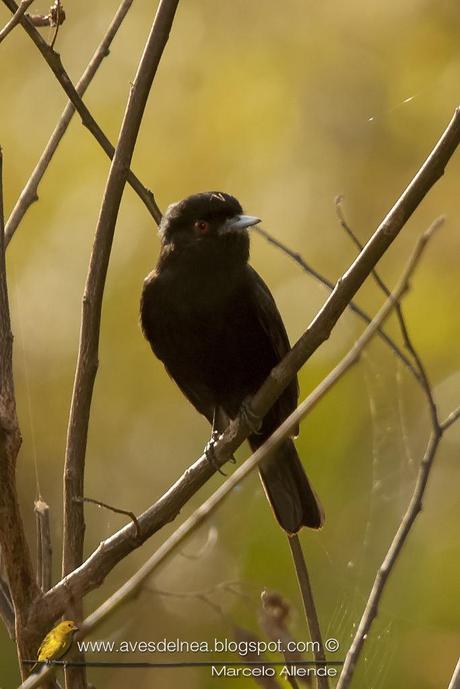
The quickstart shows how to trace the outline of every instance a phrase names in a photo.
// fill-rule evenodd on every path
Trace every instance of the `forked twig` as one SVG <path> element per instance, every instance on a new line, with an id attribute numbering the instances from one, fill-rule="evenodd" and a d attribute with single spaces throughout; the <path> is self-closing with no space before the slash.
<path id="1" fill-rule="evenodd" d="M 60 56 L 44 40 L 28 17 L 23 15 L 19 21 L 42 55 L 70 100 L 81 117 L 83 124 L 93 135 L 111 160 L 114 155 L 114 147 L 89 110 L 78 93 L 63 65 Z M 127 180 L 142 200 L 152 216 L 157 221 L 162 217 L 151 191 L 146 188 L 134 174 L 128 165 Z M 1 0 L 13 13 L 18 9 L 15 0 Z"/>
<path id="2" fill-rule="evenodd" d="M 395 311 L 398 321 L 404 344 L 414 360 L 418 374 L 417 378 L 427 398 L 431 415 L 432 423 L 438 426 L 437 408 L 432 393 L 431 385 L 424 365 L 413 343 L 408 331 L 401 304 L 396 304 Z M 343 198 L 339 195 L 335 201 L 336 210 L 337 216 L 342 227 L 360 251 L 362 251 L 364 247 L 346 220 L 343 211 L 342 204 Z M 390 291 L 375 268 L 371 273 L 376 283 L 387 297 Z M 436 227 L 441 226 L 445 221 L 444 216 L 440 216 L 435 222 Z"/>
<path id="3" fill-rule="evenodd" d="M 21 19 L 24 15 L 29 6 L 35 1 L 33 0 L 22 0 L 11 18 L 0 32 L 0 43 L 4 40 L 11 31 L 19 24 Z"/>
<path id="4" fill-rule="evenodd" d="M 273 245 L 295 261 L 303 270 L 332 292 L 336 285 L 320 273 L 308 263 L 299 252 L 293 250 L 284 243 L 272 235 L 265 229 L 257 225 L 252 228 L 251 232 L 256 232 L 266 239 L 269 243 Z M 412 363 L 405 355 L 394 341 L 384 330 L 380 329 L 378 335 L 390 348 L 394 353 L 414 375 L 418 379 L 419 375 Z M 371 317 L 352 300 L 347 307 L 369 325 L 371 321 Z"/>
<path id="5" fill-rule="evenodd" d="M 445 430 L 453 424 L 459 417 L 455 412 L 442 425 L 437 415 L 437 410 L 424 368 L 417 352 L 415 359 L 422 373 L 423 386 L 431 413 L 432 423 L 432 431 L 422 460 L 419 469 L 411 499 L 385 557 L 377 572 L 372 589 L 350 648 L 345 659 L 336 689 L 347 689 L 350 684 L 356 664 L 359 658 L 372 624 L 378 612 L 378 606 L 388 579 L 395 565 L 417 516 L 422 509 L 422 503 L 431 469 L 433 465 L 437 450 Z M 401 323 L 412 350 L 413 346 L 407 332 L 404 319 L 401 312 Z M 432 226 L 431 232 L 441 224 L 437 220 Z"/>

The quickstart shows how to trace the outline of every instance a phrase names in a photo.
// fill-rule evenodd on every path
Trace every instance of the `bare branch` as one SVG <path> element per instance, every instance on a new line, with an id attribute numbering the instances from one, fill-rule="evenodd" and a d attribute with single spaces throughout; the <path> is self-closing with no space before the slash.
<path id="1" fill-rule="evenodd" d="M 314 655 L 315 659 L 318 663 L 318 668 L 322 668 L 319 663 L 323 663 L 326 667 L 326 659 L 320 625 L 308 571 L 298 535 L 296 534 L 288 537 L 289 545 L 291 550 L 302 598 L 303 604 L 311 639 L 314 643 Z M 318 675 L 317 682 L 318 689 L 329 689 L 329 682 L 327 676 Z"/>
<path id="2" fill-rule="evenodd" d="M 414 360 L 418 374 L 417 378 L 427 398 L 431 415 L 433 425 L 438 426 L 439 422 L 436 405 L 432 393 L 431 385 L 424 365 L 415 347 L 409 334 L 401 305 L 398 303 L 395 307 L 395 311 L 399 324 L 404 343 Z M 363 246 L 347 222 L 344 215 L 342 207 L 342 197 L 337 197 L 336 202 L 336 212 L 341 225 L 361 252 L 363 248 Z M 386 296 L 389 296 L 390 291 L 376 270 L 372 270 L 372 275 L 377 285 L 379 286 Z M 437 226 L 443 225 L 445 218 L 441 215 L 435 222 Z"/>
<path id="3" fill-rule="evenodd" d="M 84 464 L 92 394 L 98 363 L 98 350 L 103 293 L 117 216 L 133 152 L 149 92 L 168 38 L 179 0 L 161 0 L 129 97 L 120 135 L 107 182 L 95 236 L 84 295 L 79 351 L 68 429 L 64 476 L 64 524 L 63 577 L 80 566 L 83 556 L 84 524 L 83 504 L 76 500 L 84 495 Z"/>
<path id="4" fill-rule="evenodd" d="M 334 284 L 305 261 L 301 254 L 291 249 L 285 244 L 271 235 L 268 231 L 258 225 L 252 228 L 251 232 L 257 232 L 269 242 L 291 258 L 307 273 L 331 291 L 335 288 Z M 412 373 L 418 379 L 419 375 L 409 359 L 405 355 L 394 341 L 383 330 L 379 330 L 378 335 L 391 349 Z M 368 324 L 371 322 L 371 317 L 357 305 L 353 300 L 346 306 Z"/>
<path id="5" fill-rule="evenodd" d="M 65 20 L 66 19 L 66 15 L 61 3 L 61 0 L 55 0 L 51 7 L 49 16 L 50 20 L 50 25 L 55 27 L 53 38 L 50 45 L 51 49 L 53 49 L 56 42 L 59 30 L 60 27 Z"/>
<path id="6" fill-rule="evenodd" d="M 28 8 L 34 0 L 22 0 L 19 5 L 17 9 L 11 18 L 0 32 L 0 44 L 7 36 L 18 24 Z"/>
<path id="7" fill-rule="evenodd" d="M 371 592 L 358 628 L 346 657 L 336 689 L 347 689 L 350 684 L 355 666 L 357 662 L 374 619 L 378 612 L 378 606 L 386 583 L 392 571 L 413 524 L 422 507 L 422 501 L 430 472 L 442 434 L 442 431 L 432 434 L 421 463 L 414 491 L 409 505 L 388 551 L 377 573 Z"/>
<path id="8" fill-rule="evenodd" d="M 75 112 L 75 107 L 70 101 L 65 108 L 39 160 L 18 199 L 7 221 L 5 229 L 5 241 L 7 247 L 16 230 L 30 206 L 38 199 L 38 187 L 60 143 Z M 76 91 L 80 97 L 83 96 L 96 73 L 103 60 L 109 53 L 110 46 L 134 0 L 123 0 L 120 5 L 104 37 L 92 57 L 87 67 L 76 86 Z"/>
<path id="9" fill-rule="evenodd" d="M 402 228 L 432 186 L 442 175 L 448 161 L 458 145 L 460 137 L 460 109 L 456 109 L 454 116 L 441 138 L 415 177 L 375 232 L 353 264 L 339 280 L 334 290 L 308 328 L 281 363 L 275 367 L 268 378 L 253 398 L 250 411 L 257 417 L 263 418 L 272 403 L 311 355 L 329 336 L 332 329 L 350 301 Z M 215 447 L 216 458 L 225 457 L 224 451 L 233 451 L 246 430 L 245 426 L 238 418 L 230 427 Z"/>
<path id="10" fill-rule="evenodd" d="M 376 575 L 372 589 L 351 646 L 347 654 L 336 689 L 347 689 L 350 684 L 356 664 L 359 658 L 373 621 L 378 613 L 378 606 L 388 579 L 395 565 L 416 518 L 422 509 L 422 504 L 428 480 L 440 441 L 446 428 L 450 427 L 460 417 L 460 413 L 453 413 L 444 424 L 440 424 L 438 419 L 437 414 L 428 380 L 424 377 L 423 387 L 427 386 L 426 395 L 429 407 L 432 411 L 432 432 L 420 466 L 412 496 L 408 506 L 386 555 Z M 423 364 L 416 352 L 416 361 L 420 362 L 422 372 Z M 431 229 L 432 232 L 439 224 L 434 223 Z M 428 232 L 423 236 L 428 238 Z M 404 318 L 402 321 L 405 327 Z"/>
<path id="11" fill-rule="evenodd" d="M 28 17 L 22 15 L 20 23 L 33 41 L 51 69 L 77 111 L 80 115 L 84 126 L 92 133 L 110 159 L 114 157 L 114 147 L 106 136 L 77 92 L 62 64 L 61 58 L 43 39 Z M 127 180 L 142 200 L 156 222 L 161 218 L 161 214 L 155 202 L 152 192 L 146 188 L 128 167 Z M 13 13 L 18 9 L 14 0 L 1 0 Z"/>

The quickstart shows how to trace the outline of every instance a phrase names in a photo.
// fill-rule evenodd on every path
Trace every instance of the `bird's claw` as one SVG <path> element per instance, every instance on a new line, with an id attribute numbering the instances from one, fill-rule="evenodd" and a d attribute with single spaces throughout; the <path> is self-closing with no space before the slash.
<path id="1" fill-rule="evenodd" d="M 263 423 L 262 419 L 252 411 L 250 404 L 250 399 L 243 401 L 241 405 L 240 411 L 240 415 L 250 430 L 254 434 L 259 434 Z"/>
<path id="2" fill-rule="evenodd" d="M 224 476 L 228 476 L 222 469 L 217 460 L 215 453 L 215 445 L 222 435 L 218 430 L 213 430 L 210 439 L 206 445 L 204 451 L 204 453 L 208 461 L 214 469 Z M 236 463 L 236 460 L 234 456 L 231 456 L 228 461 L 232 463 Z"/>
<path id="3" fill-rule="evenodd" d="M 225 472 L 221 468 L 217 460 L 215 452 L 215 446 L 217 442 L 221 435 L 218 430 L 213 430 L 210 438 L 204 449 L 204 453 L 208 461 L 214 470 L 218 471 L 221 475 L 226 476 Z"/>

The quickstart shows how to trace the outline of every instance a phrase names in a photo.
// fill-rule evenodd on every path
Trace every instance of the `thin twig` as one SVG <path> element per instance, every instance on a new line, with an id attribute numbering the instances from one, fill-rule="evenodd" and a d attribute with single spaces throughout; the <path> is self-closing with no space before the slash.
<path id="1" fill-rule="evenodd" d="M 395 311 L 405 346 L 410 353 L 414 360 L 418 374 L 417 378 L 427 398 L 431 416 L 432 424 L 437 426 L 439 423 L 436 404 L 433 397 L 431 385 L 424 365 L 415 347 L 409 334 L 401 305 L 398 303 L 395 308 Z M 342 206 L 342 196 L 336 198 L 335 203 L 337 216 L 342 227 L 360 251 L 364 248 L 345 218 Z M 387 297 L 391 292 L 378 273 L 374 268 L 372 275 L 376 283 Z M 437 226 L 442 225 L 445 220 L 444 216 L 440 216 L 435 222 Z"/>
<path id="2" fill-rule="evenodd" d="M 81 498 L 76 498 L 77 502 L 78 501 L 94 504 L 98 506 L 109 510 L 115 513 L 122 514 L 127 516 L 131 519 L 135 526 L 136 532 L 136 536 L 139 537 L 140 535 L 140 527 L 136 515 L 131 511 L 126 510 L 119 508 L 113 506 L 98 500 L 86 497 Z"/>
<path id="3" fill-rule="evenodd" d="M 303 553 L 298 535 L 296 534 L 288 537 L 289 544 L 291 551 L 298 581 L 311 640 L 314 642 L 314 657 L 318 664 L 318 669 L 324 669 L 326 666 L 326 659 L 320 625 L 305 559 Z M 329 689 L 329 682 L 327 676 L 319 675 L 316 677 L 318 689 Z M 320 663 L 324 663 L 323 667 Z"/>
<path id="4" fill-rule="evenodd" d="M 37 545 L 37 584 L 44 593 L 51 588 L 52 580 L 52 550 L 50 520 L 50 510 L 48 504 L 40 498 L 34 502 L 34 509 L 36 517 Z"/>
<path id="5" fill-rule="evenodd" d="M 453 675 L 449 684 L 448 689 L 460 689 L 460 657 L 455 668 Z"/>
<path id="6" fill-rule="evenodd" d="M 55 27 L 55 31 L 51 42 L 50 47 L 53 50 L 56 42 L 60 26 L 65 20 L 66 16 L 60 0 L 55 0 L 51 9 L 50 15 L 51 19 L 50 25 Z"/>
<path id="7" fill-rule="evenodd" d="M 0 43 L 2 42 L 13 29 L 13 28 L 19 24 L 21 19 L 30 5 L 35 1 L 33 0 L 22 0 L 19 5 L 17 9 L 11 18 L 0 32 Z"/>
<path id="8" fill-rule="evenodd" d="M 373 621 L 377 615 L 380 601 L 386 584 L 414 522 L 418 514 L 422 509 L 422 502 L 430 472 L 443 431 L 441 430 L 432 434 L 421 463 L 413 494 L 408 507 L 386 555 L 376 575 L 372 589 L 353 641 L 345 659 L 336 689 L 347 689 L 350 684 L 355 666 L 358 660 L 366 640 Z"/>
<path id="9" fill-rule="evenodd" d="M 59 54 L 53 51 L 39 33 L 27 16 L 23 16 L 19 21 L 36 46 L 48 64 L 70 100 L 81 117 L 83 125 L 92 133 L 110 159 L 114 157 L 114 148 L 110 141 L 100 127 L 79 95 L 69 76 L 64 68 Z M 127 181 L 140 197 L 156 222 L 161 218 L 161 213 L 156 203 L 152 192 L 146 188 L 128 167 Z M 15 0 L 1 0 L 13 13 L 18 9 Z"/>
<path id="10" fill-rule="evenodd" d="M 156 587 L 150 587 L 144 586 L 143 590 L 162 596 L 175 598 L 192 599 L 197 598 L 201 600 L 203 597 L 215 594 L 215 593 L 230 592 L 234 595 L 239 594 L 236 587 L 241 586 L 241 582 L 238 580 L 232 580 L 228 581 L 224 581 L 206 589 L 195 591 L 186 591 L 180 592 L 163 590 Z"/>
<path id="11" fill-rule="evenodd" d="M 38 187 L 70 123 L 75 112 L 75 107 L 70 101 L 66 106 L 40 158 L 19 197 L 7 221 L 5 229 L 5 241 L 7 247 L 21 221 L 32 204 L 38 200 Z M 92 81 L 105 57 L 109 55 L 111 44 L 117 33 L 134 0 L 123 0 L 120 5 L 105 35 L 96 50 L 76 86 L 76 90 L 79 96 L 83 96 Z"/>
<path id="12" fill-rule="evenodd" d="M 378 612 L 378 606 L 388 579 L 392 572 L 417 516 L 422 509 L 422 503 L 429 477 L 440 441 L 445 430 L 460 417 L 460 412 L 457 417 L 454 412 L 449 423 L 440 424 L 430 389 L 426 396 L 430 410 L 434 404 L 434 412 L 432 412 L 432 432 L 423 458 L 420 465 L 415 485 L 411 499 L 386 555 L 376 575 L 371 592 L 352 643 L 346 657 L 336 689 L 347 689 L 350 684 L 356 664 L 359 658 L 373 622 Z M 432 232 L 440 223 L 434 223 L 431 228 Z M 417 353 L 416 362 L 421 361 Z M 425 378 L 426 385 L 430 385 Z M 428 233 L 424 234 L 428 238 Z"/>
<path id="13" fill-rule="evenodd" d="M 228 590 L 235 594 L 237 591 L 224 583 L 223 583 L 202 591 L 184 592 L 175 592 L 162 590 L 155 587 L 143 586 L 141 590 L 160 596 L 181 599 L 193 599 L 201 601 L 207 605 L 222 618 L 226 617 L 220 605 L 212 600 L 209 596 L 219 591 L 220 592 Z"/>
<path id="14" fill-rule="evenodd" d="M 305 260 L 301 254 L 291 249 L 284 243 L 280 241 L 259 225 L 253 227 L 251 232 L 257 232 L 269 242 L 295 261 L 306 273 L 310 275 L 324 286 L 332 292 L 335 288 L 334 284 L 310 265 Z M 382 330 L 378 330 L 378 335 L 391 349 L 394 353 L 414 375 L 418 379 L 418 373 L 410 361 L 401 350 L 391 337 Z M 371 322 L 371 317 L 353 301 L 349 301 L 348 308 L 368 324 Z"/>
<path id="15" fill-rule="evenodd" d="M 447 430 L 450 426 L 456 422 L 460 417 L 460 407 L 458 407 L 458 408 L 450 413 L 445 420 L 441 423 L 441 427 L 443 431 Z"/>

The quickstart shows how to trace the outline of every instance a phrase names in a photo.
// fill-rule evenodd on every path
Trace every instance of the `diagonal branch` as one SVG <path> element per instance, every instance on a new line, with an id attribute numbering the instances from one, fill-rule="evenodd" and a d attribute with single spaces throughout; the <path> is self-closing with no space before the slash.
<path id="1" fill-rule="evenodd" d="M 401 230 L 407 220 L 436 181 L 442 176 L 445 167 L 460 141 L 460 110 L 456 110 L 453 119 L 418 173 L 376 231 L 374 235 L 353 264 L 339 280 L 333 292 L 306 331 L 282 361 L 275 368 L 252 400 L 251 409 L 256 416 L 263 417 L 291 379 L 305 362 L 327 337 L 354 295 Z M 134 528 L 130 523 L 102 543 L 78 569 L 69 574 L 44 596 L 44 602 L 38 602 L 37 609 L 42 605 L 56 617 L 61 613 L 69 594 L 78 598 L 98 586 L 117 563 L 165 524 L 174 519 L 185 504 L 206 482 L 215 471 L 203 454 L 164 495 L 138 518 L 141 531 L 141 539 L 134 539 Z M 215 445 L 216 460 L 221 464 L 228 460 L 250 432 L 244 416 L 233 421 Z"/>
<path id="2" fill-rule="evenodd" d="M 114 147 L 98 124 L 81 98 L 63 66 L 60 56 L 44 40 L 27 16 L 22 16 L 19 21 L 48 64 L 70 100 L 81 117 L 83 125 L 92 133 L 111 160 L 114 155 Z M 126 179 L 142 200 L 154 219 L 158 222 L 161 215 L 151 191 L 146 188 L 128 167 Z M 12 12 L 16 12 L 18 8 L 14 0 L 1 0 Z"/>
<path id="3" fill-rule="evenodd" d="M 28 8 L 35 0 L 22 0 L 16 10 L 14 14 L 4 27 L 0 32 L 0 44 L 7 36 L 19 23 Z"/>
<path id="4" fill-rule="evenodd" d="M 313 654 L 319 668 L 326 666 L 326 659 L 322 634 L 309 574 L 305 559 L 298 534 L 288 535 L 288 541 L 292 556 L 302 600 L 305 615 L 310 638 L 314 645 Z M 329 681 L 327 675 L 317 675 L 315 685 L 320 689 L 329 689 Z"/>
<path id="5" fill-rule="evenodd" d="M 270 243 L 287 255 L 303 269 L 306 273 L 310 275 L 328 289 L 333 292 L 335 284 L 320 273 L 308 263 L 305 260 L 301 254 L 291 249 L 281 241 L 272 235 L 259 225 L 252 227 L 251 232 L 255 232 L 261 235 Z M 380 328 L 378 335 L 390 348 L 394 353 L 414 375 L 418 379 L 419 375 L 412 363 L 405 355 L 391 337 L 389 336 Z M 352 311 L 368 324 L 371 322 L 371 317 L 353 301 L 349 301 L 348 308 Z"/>
<path id="6" fill-rule="evenodd" d="M 404 344 L 407 349 L 410 353 L 416 365 L 417 378 L 425 394 L 428 401 L 432 422 L 435 426 L 439 425 L 437 409 L 432 393 L 431 385 L 424 365 L 410 337 L 404 316 L 402 306 L 398 303 L 395 308 L 395 312 L 397 317 Z M 357 247 L 361 251 L 363 246 L 346 220 L 344 216 L 341 204 L 343 199 L 339 196 L 336 200 L 336 212 L 341 225 Z M 391 293 L 382 279 L 377 271 L 373 269 L 372 276 L 377 284 L 387 297 Z M 442 215 L 436 222 L 439 225 L 443 223 L 445 219 Z"/>
<path id="7" fill-rule="evenodd" d="M 65 108 L 39 160 L 18 199 L 6 223 L 5 230 L 5 242 L 7 247 L 21 221 L 32 204 L 38 200 L 38 187 L 75 112 L 75 106 L 70 101 Z M 108 56 L 111 44 L 134 0 L 123 0 L 120 5 L 104 37 L 92 57 L 87 67 L 76 86 L 76 91 L 79 96 L 83 96 L 96 73 L 104 58 Z"/>
<path id="8" fill-rule="evenodd" d="M 421 462 L 414 490 L 408 507 L 386 555 L 376 575 L 372 589 L 359 625 L 350 648 L 347 654 L 336 689 L 347 689 L 351 681 L 353 672 L 362 650 L 373 621 L 378 613 L 378 606 L 388 579 L 393 570 L 401 550 L 405 543 L 415 520 L 422 509 L 422 503 L 430 473 L 443 432 L 439 426 L 431 435 L 423 458 Z"/>
<path id="9" fill-rule="evenodd" d="M 439 420 L 436 405 L 424 365 L 410 338 L 401 307 L 398 304 L 398 317 L 405 342 L 412 354 L 421 375 L 421 383 L 431 415 L 432 430 L 418 473 L 411 499 L 385 557 L 377 572 L 367 603 L 343 666 L 336 689 L 348 689 L 353 676 L 354 670 L 362 651 L 373 622 L 378 613 L 378 607 L 387 582 L 408 537 L 415 520 L 422 509 L 422 504 L 431 470 L 433 466 L 439 444 L 445 430 L 458 420 L 460 414 L 455 411 L 442 424 Z M 382 290 L 387 288 L 377 275 Z"/>
<path id="10" fill-rule="evenodd" d="M 458 407 L 458 408 L 452 411 L 445 420 L 441 423 L 441 427 L 444 432 L 446 430 L 460 418 L 460 407 Z"/>

